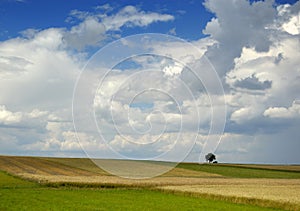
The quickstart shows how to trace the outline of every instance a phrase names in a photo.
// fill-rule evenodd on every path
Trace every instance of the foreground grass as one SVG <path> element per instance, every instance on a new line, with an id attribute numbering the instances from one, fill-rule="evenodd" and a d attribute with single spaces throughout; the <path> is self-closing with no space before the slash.
<path id="1" fill-rule="evenodd" d="M 285 170 L 269 169 L 249 168 L 241 166 L 232 166 L 224 164 L 201 164 L 201 165 L 194 163 L 182 163 L 177 166 L 177 168 L 181 168 L 186 169 L 197 171 L 206 172 L 217 174 L 227 177 L 240 178 L 268 178 L 289 179 L 299 179 L 300 177 L 300 172 L 298 171 Z"/>
<path id="2" fill-rule="evenodd" d="M 89 189 L 67 188 L 48 188 L 32 182 L 22 180 L 2 172 L 0 172 L 0 210 L 247 210 L 251 211 L 260 210 L 276 210 L 248 205 L 236 204 L 222 201 L 205 199 L 180 195 L 176 195 L 169 193 L 163 193 L 158 191 L 142 189 Z"/>
<path id="3" fill-rule="evenodd" d="M 0 188 L 1 190 L 5 189 L 9 189 L 26 188 L 31 188 L 40 187 L 39 185 L 33 182 L 28 181 L 19 179 L 19 178 L 8 174 L 1 171 L 0 172 Z M 0 199 L 1 201 L 1 196 Z"/>
<path id="4" fill-rule="evenodd" d="M 37 188 L 33 189 L 18 189 L 13 191 L 6 189 L 1 191 L 1 200 L 0 209 L 7 210 L 90 210 L 250 210 L 271 210 L 258 207 L 229 203 L 221 201 L 203 199 L 158 192 L 159 191 L 141 190 L 111 189 L 94 190 L 84 189 L 52 189 Z"/>

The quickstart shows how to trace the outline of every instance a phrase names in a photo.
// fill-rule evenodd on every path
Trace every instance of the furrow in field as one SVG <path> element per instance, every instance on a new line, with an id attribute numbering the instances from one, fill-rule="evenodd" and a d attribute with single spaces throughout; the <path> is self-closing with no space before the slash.
<path id="1" fill-rule="evenodd" d="M 27 157 L 18 157 L 0 156 L 0 169 L 1 169 L 8 172 L 12 174 L 17 174 L 24 173 L 42 175 L 61 175 L 78 176 L 82 176 L 95 175 L 95 173 L 71 167 L 50 161 L 45 160 L 37 158 Z"/>

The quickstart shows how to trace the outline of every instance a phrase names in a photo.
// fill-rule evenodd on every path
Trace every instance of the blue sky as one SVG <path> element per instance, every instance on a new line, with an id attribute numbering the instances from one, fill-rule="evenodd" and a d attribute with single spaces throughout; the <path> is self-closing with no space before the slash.
<path id="1" fill-rule="evenodd" d="M 72 10 L 92 11 L 95 7 L 109 3 L 116 11 L 129 3 L 126 1 L 113 1 L 115 2 L 91 0 L 88 1 L 80 0 L 70 3 L 66 1 L 55 0 L 51 1 L 27 0 L 22 1 L 4 0 L 0 2 L 1 9 L 0 22 L 1 31 L 0 38 L 2 40 L 9 38 L 18 36 L 20 32 L 29 28 L 43 29 L 51 27 L 65 27 L 69 28 L 71 24 L 67 23 L 66 20 Z M 152 1 L 131 1 L 130 4 L 135 5 L 144 10 L 165 12 L 176 16 L 176 20 L 171 23 L 161 24 L 154 24 L 142 29 L 125 30 L 124 35 L 129 35 L 138 31 L 140 33 L 150 32 L 161 33 L 167 33 L 169 29 L 176 28 L 177 34 L 180 37 L 184 39 L 193 40 L 198 39 L 203 36 L 201 31 L 205 28 L 206 24 L 214 15 L 205 8 L 202 1 L 191 0 L 186 3 L 171 0 L 163 1 L 156 0 Z M 294 4 L 298 0 L 277 0 L 275 4 L 286 4 L 284 3 Z"/>
<path id="2" fill-rule="evenodd" d="M 1 14 L 0 18 L 1 22 L 1 39 L 18 36 L 20 31 L 21 31 L 31 28 L 43 29 L 51 27 L 65 27 L 70 28 L 72 25 L 66 21 L 71 10 L 93 11 L 100 4 L 110 3 L 114 9 L 114 12 L 129 4 L 125 1 L 117 1 L 113 2 L 107 1 L 84 1 L 82 0 L 76 1 L 71 4 L 69 2 L 56 0 L 50 1 L 27 0 L 25 1 L 5 1 L 1 3 Z M 156 11 L 171 14 L 176 16 L 176 19 L 171 23 L 152 24 L 146 27 L 141 28 L 127 29 L 121 32 L 125 35 L 129 35 L 135 33 L 143 33 L 150 32 L 155 33 L 167 33 L 171 28 L 176 28 L 178 36 L 185 39 L 194 40 L 202 36 L 201 30 L 205 27 L 206 23 L 210 20 L 213 15 L 206 10 L 201 1 L 190 1 L 189 3 L 185 3 L 177 1 L 165 1 L 163 2 L 155 0 L 157 1 L 131 1 L 130 4 L 135 5 L 142 10 Z"/>
<path id="3" fill-rule="evenodd" d="M 213 151 L 221 162 L 268 163 L 300 163 L 299 149 L 300 99 L 299 68 L 300 1 L 221 1 L 217 0 L 191 1 L 88 1 L 78 0 L 71 3 L 67 1 L 5 0 L 0 3 L 0 154 L 85 157 L 90 156 L 147 159 L 153 158 L 177 161 L 203 161 L 203 153 Z M 89 119 L 90 112 L 94 114 L 94 119 Z M 73 124 L 74 118 L 76 131 Z"/>

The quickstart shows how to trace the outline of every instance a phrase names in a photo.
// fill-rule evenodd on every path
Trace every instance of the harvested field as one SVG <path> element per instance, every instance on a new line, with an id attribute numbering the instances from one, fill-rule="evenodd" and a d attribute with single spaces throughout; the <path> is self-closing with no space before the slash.
<path id="1" fill-rule="evenodd" d="M 110 176 L 112 175 L 101 169 L 94 163 L 90 159 L 82 158 L 43 158 L 27 157 L 5 156 L 0 156 L 0 169 L 1 169 L 12 174 L 39 175 L 39 176 L 46 175 L 52 175 L 75 176 Z M 221 177 L 221 175 L 210 173 L 179 168 L 175 168 L 161 176 L 168 177 L 205 177 L 203 178 L 212 177 Z M 134 167 L 138 169 L 139 165 L 147 165 L 149 170 L 160 168 L 161 165 L 164 168 L 160 163 L 155 164 L 151 163 L 136 162 Z M 105 160 L 106 165 L 118 165 L 122 167 L 121 165 L 126 166 L 128 161 Z M 131 166 L 134 161 L 130 161 Z"/>
<path id="2" fill-rule="evenodd" d="M 132 161 L 108 160 L 100 160 L 98 165 L 108 165 L 106 166 L 112 165 L 119 168 L 124 170 L 124 166 L 134 166 L 135 169 L 126 170 L 132 174 L 132 170 L 145 169 L 146 164 L 148 171 L 155 171 L 159 172 L 159 170 L 164 170 L 170 168 L 172 169 L 161 176 L 172 177 L 176 176 L 187 177 L 222 177 L 218 174 L 214 174 L 200 171 L 195 171 L 187 169 L 180 168 L 172 168 L 175 165 L 171 163 L 171 167 L 165 165 L 161 165 L 164 163 L 149 163 Z M 86 158 L 79 159 L 81 158 L 40 158 L 51 161 L 81 169 L 103 175 L 111 175 L 100 168 L 94 163 L 97 163 L 97 160 L 92 161 Z M 135 172 L 135 175 L 141 174 L 144 172 Z"/>
<path id="3" fill-rule="evenodd" d="M 98 175 L 110 175 L 110 174 L 98 167 L 93 161 L 88 158 L 40 158 L 40 159 L 49 161 L 64 165 L 72 167 L 95 173 Z"/>
<path id="4" fill-rule="evenodd" d="M 96 173 L 78 168 L 73 167 L 54 162 L 41 158 L 29 157 L 2 156 L 0 156 L 0 169 L 4 171 L 8 172 L 12 174 L 23 174 L 23 173 L 39 175 L 59 175 L 80 176 L 88 176 L 95 175 Z"/>

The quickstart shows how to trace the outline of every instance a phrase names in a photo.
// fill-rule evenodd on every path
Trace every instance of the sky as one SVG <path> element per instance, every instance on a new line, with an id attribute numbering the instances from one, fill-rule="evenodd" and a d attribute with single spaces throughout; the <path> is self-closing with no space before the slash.
<path id="1" fill-rule="evenodd" d="M 213 0 L 197 1 L 161 0 L 147 1 L 112 1 L 80 0 L 70 3 L 64 0 L 41 1 L 37 0 L 1 0 L 0 5 L 0 154 L 7 155 L 55 156 L 64 157 L 89 157 L 176 161 L 203 161 L 205 153 L 214 152 L 219 162 L 246 163 L 295 164 L 300 163 L 300 18 L 300 1 L 283 1 Z"/>

